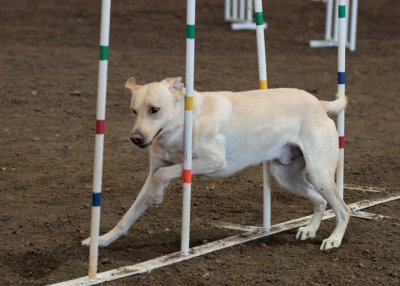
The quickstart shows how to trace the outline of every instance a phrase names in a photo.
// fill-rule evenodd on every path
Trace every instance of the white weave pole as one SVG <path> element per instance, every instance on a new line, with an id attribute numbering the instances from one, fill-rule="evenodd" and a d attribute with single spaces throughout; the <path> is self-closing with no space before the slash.
<path id="1" fill-rule="evenodd" d="M 92 204 L 90 240 L 89 260 L 88 275 L 90 280 L 95 280 L 97 275 L 98 255 L 100 220 L 101 192 L 102 184 L 103 161 L 105 116 L 106 104 L 107 82 L 108 58 L 109 41 L 110 19 L 111 0 L 102 0 L 101 24 L 100 41 L 99 69 L 98 80 L 97 106 L 96 117 L 96 128 L 95 151 L 93 182 Z"/>
<path id="2" fill-rule="evenodd" d="M 357 27 L 358 7 L 358 0 L 352 0 L 351 3 L 351 13 L 350 32 L 349 43 L 350 47 L 348 48 L 352 51 L 355 51 L 356 47 L 356 43 Z"/>
<path id="3" fill-rule="evenodd" d="M 229 21 L 231 18 L 231 0 L 225 0 L 225 21 Z"/>
<path id="4" fill-rule="evenodd" d="M 240 1 L 239 5 L 240 3 L 239 18 L 242 22 L 243 20 L 244 22 L 245 18 L 246 13 L 245 15 L 246 7 L 245 0 L 240 0 Z"/>
<path id="5" fill-rule="evenodd" d="M 232 0 L 232 18 L 234 19 L 238 19 L 238 10 L 239 6 L 238 8 L 239 5 L 238 0 Z"/>
<path id="6" fill-rule="evenodd" d="M 332 37 L 333 39 L 337 44 L 338 40 L 338 10 L 339 0 L 334 0 L 334 27 L 333 35 Z"/>
<path id="7" fill-rule="evenodd" d="M 325 33 L 325 39 L 326 41 L 331 40 L 332 30 L 333 9 L 334 5 L 333 4 L 333 0 L 327 0 L 326 7 L 326 14 Z"/>
<path id="8" fill-rule="evenodd" d="M 254 0 L 255 14 L 256 27 L 257 43 L 258 65 L 259 69 L 259 85 L 260 89 L 268 89 L 267 78 L 266 51 L 265 47 L 264 26 L 262 4 L 262 0 Z M 271 191 L 269 175 L 269 165 L 267 162 L 263 162 L 263 228 L 267 231 L 269 231 L 271 227 Z"/>
<path id="9" fill-rule="evenodd" d="M 347 35 L 346 6 L 346 0 L 338 0 L 337 14 L 338 16 L 338 94 L 345 96 L 345 61 L 346 43 Z M 341 198 L 343 198 L 344 180 L 344 143 L 345 121 L 345 112 L 343 111 L 338 114 L 337 125 L 339 137 L 339 162 L 336 177 L 336 182 L 338 191 Z"/>
<path id="10" fill-rule="evenodd" d="M 246 10 L 246 17 L 247 21 L 252 23 L 253 21 L 253 0 L 247 0 L 246 5 L 247 3 Z"/>
<path id="11" fill-rule="evenodd" d="M 189 252 L 190 224 L 190 210 L 191 194 L 192 172 L 192 158 L 193 108 L 194 78 L 194 65 L 195 43 L 195 0 L 187 0 L 187 18 L 186 37 L 187 37 L 186 44 L 186 89 L 185 102 L 184 125 L 184 152 L 183 175 L 183 199 L 182 222 L 181 245 L 181 251 L 182 255 L 187 256 Z"/>

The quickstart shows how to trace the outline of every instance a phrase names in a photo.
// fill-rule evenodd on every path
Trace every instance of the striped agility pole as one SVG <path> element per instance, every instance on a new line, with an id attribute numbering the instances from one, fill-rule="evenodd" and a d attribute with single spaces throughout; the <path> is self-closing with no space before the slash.
<path id="1" fill-rule="evenodd" d="M 255 12 L 256 29 L 257 43 L 258 65 L 259 69 L 259 85 L 260 89 L 268 89 L 267 76 L 266 53 L 265 48 L 264 25 L 262 5 L 262 0 L 254 0 Z M 269 165 L 265 160 L 263 163 L 263 228 L 267 231 L 269 231 L 271 227 L 271 191 L 269 173 Z"/>
<path id="2" fill-rule="evenodd" d="M 346 79 L 345 72 L 345 58 L 346 46 L 347 32 L 346 9 L 346 0 L 339 0 L 337 9 L 338 19 L 338 85 L 338 94 L 344 97 L 345 93 L 345 83 Z M 339 137 L 339 161 L 336 178 L 336 182 L 338 191 L 341 198 L 343 198 L 344 180 L 344 146 L 345 138 L 344 140 L 345 124 L 345 111 L 343 111 L 338 114 L 337 125 Z"/>
<path id="3" fill-rule="evenodd" d="M 187 36 L 186 45 L 186 89 L 185 102 L 184 125 L 184 152 L 183 175 L 183 198 L 182 221 L 181 244 L 181 251 L 182 255 L 187 256 L 189 253 L 190 227 L 190 211 L 191 195 L 192 173 L 192 155 L 193 113 L 194 103 L 193 99 L 194 87 L 194 65 L 195 43 L 195 0 L 187 0 L 187 15 L 186 38 Z"/>
<path id="4" fill-rule="evenodd" d="M 266 54 L 265 49 L 264 24 L 262 6 L 262 0 L 254 0 L 255 12 L 255 18 L 257 27 L 256 31 L 257 39 L 257 45 L 259 72 L 259 85 L 260 89 L 268 89 L 267 79 L 267 75 Z"/>
<path id="5" fill-rule="evenodd" d="M 97 273 L 100 220 L 101 193 L 102 183 L 103 160 L 104 140 L 105 118 L 107 81 L 108 59 L 109 34 L 110 26 L 110 18 L 111 0 L 102 0 L 101 24 L 100 41 L 99 71 L 98 80 L 97 108 L 96 115 L 96 128 L 95 151 L 93 182 L 92 207 L 91 220 L 89 265 L 88 274 L 90 280 L 95 280 Z"/>

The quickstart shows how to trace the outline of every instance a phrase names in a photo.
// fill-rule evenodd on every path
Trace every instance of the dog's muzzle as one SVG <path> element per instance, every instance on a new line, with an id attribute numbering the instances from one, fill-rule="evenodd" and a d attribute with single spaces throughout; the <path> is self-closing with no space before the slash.
<path id="1" fill-rule="evenodd" d="M 139 132 L 135 133 L 133 133 L 130 137 L 130 139 L 132 142 L 134 144 L 140 147 L 141 147 L 142 144 L 143 146 L 144 140 L 143 135 Z"/>
<path id="2" fill-rule="evenodd" d="M 132 134 L 131 133 L 130 139 L 132 142 L 134 144 L 143 149 L 149 147 L 157 136 L 161 133 L 162 129 L 162 127 L 155 135 L 151 141 L 147 143 L 144 142 L 144 137 L 140 132 L 136 132 Z"/>

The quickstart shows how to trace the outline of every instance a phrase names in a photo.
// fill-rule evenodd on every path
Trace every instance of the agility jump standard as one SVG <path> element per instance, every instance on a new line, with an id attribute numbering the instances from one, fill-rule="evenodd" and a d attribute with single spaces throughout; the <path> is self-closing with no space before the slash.
<path id="1" fill-rule="evenodd" d="M 225 22 L 231 22 L 231 30 L 256 30 L 258 25 L 254 22 L 253 13 L 253 0 L 225 0 Z M 268 26 L 265 24 L 262 25 L 266 28 Z"/>
<path id="2" fill-rule="evenodd" d="M 106 98 L 110 18 L 111 0 L 102 0 L 102 8 L 100 42 L 100 50 L 99 69 L 97 101 L 95 154 L 94 167 L 92 203 L 91 232 L 88 278 L 91 284 L 96 283 L 99 239 L 101 195 L 103 160 Z M 184 140 L 183 195 L 182 235 L 180 256 L 184 257 L 189 255 L 190 213 L 190 208 L 192 173 L 192 140 L 193 118 L 194 66 L 195 30 L 195 0 L 187 0 L 187 30 L 186 65 L 186 79 L 187 93 L 185 99 Z M 259 89 L 267 89 L 267 74 L 265 50 L 264 25 L 261 0 L 254 0 L 257 37 L 257 44 L 259 71 Z M 346 33 L 345 18 L 346 11 L 345 0 L 340 0 L 339 9 L 339 44 L 338 55 L 339 59 L 338 70 L 338 92 L 343 95 L 345 91 L 345 37 Z M 258 237 L 270 235 L 271 221 L 271 200 L 268 168 L 268 164 L 264 161 L 263 166 L 264 191 L 263 228 L 263 235 Z M 344 111 L 338 116 L 338 122 L 340 149 L 340 165 L 338 169 L 337 181 L 339 192 L 343 197 L 343 185 Z"/>
<path id="3" fill-rule="evenodd" d="M 336 47 L 338 44 L 338 10 L 333 8 L 337 6 L 337 0 L 326 0 L 326 10 L 325 33 L 324 40 L 313 40 L 309 42 L 311 48 L 315 48 L 332 47 Z M 357 24 L 358 8 L 358 0 L 346 0 L 347 13 L 348 15 L 346 18 L 346 25 L 348 33 L 348 37 L 346 37 L 346 47 L 351 51 L 355 51 L 356 47 Z"/>

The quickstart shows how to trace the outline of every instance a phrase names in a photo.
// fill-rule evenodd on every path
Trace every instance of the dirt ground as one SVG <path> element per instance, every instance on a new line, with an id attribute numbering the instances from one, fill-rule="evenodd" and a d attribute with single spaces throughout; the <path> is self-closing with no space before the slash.
<path id="1" fill-rule="evenodd" d="M 0 0 L 0 169 L 0 285 L 40 285 L 62 281 L 86 275 L 88 249 L 79 245 L 89 234 L 98 62 L 98 50 L 101 1 L 56 1 Z M 124 279 L 107 285 L 400 285 L 400 202 L 396 201 L 366 210 L 393 217 L 379 222 L 352 218 L 340 249 L 327 253 L 319 252 L 319 244 L 333 230 L 334 220 L 323 222 L 316 239 L 305 243 L 294 240 L 295 230 L 231 248 L 145 274 Z M 147 151 L 135 147 L 129 140 L 132 119 L 129 108 L 129 95 L 124 89 L 125 80 L 134 75 L 140 84 L 185 74 L 185 33 L 186 1 L 113 1 L 112 10 L 103 197 L 101 231 L 106 232 L 112 228 L 132 203 L 146 178 L 148 167 Z M 347 52 L 347 91 L 349 102 L 346 118 L 346 154 L 345 181 L 347 185 L 382 188 L 379 193 L 346 190 L 345 199 L 348 203 L 400 193 L 399 123 L 400 51 L 400 9 L 394 0 L 362 0 L 359 9 L 357 52 Z M 266 20 L 269 26 L 266 35 L 269 83 L 271 87 L 297 87 L 311 92 L 321 99 L 333 99 L 336 90 L 337 64 L 337 49 L 312 49 L 308 47 L 308 40 L 323 38 L 325 9 L 323 2 L 276 0 L 264 2 Z M 197 6 L 196 76 L 195 88 L 199 90 L 245 90 L 258 88 L 258 75 L 255 31 L 232 31 L 223 19 L 223 1 L 199 0 Z M 262 223 L 262 181 L 260 165 L 226 178 L 205 181 L 197 179 L 193 183 L 191 245 L 195 246 L 237 233 L 215 227 L 219 221 L 257 225 Z M 132 264 L 180 250 L 181 182 L 177 180 L 169 185 L 163 205 L 146 212 L 127 235 L 100 252 L 100 271 Z M 313 213 L 309 202 L 284 192 L 273 183 L 273 224 Z"/>

